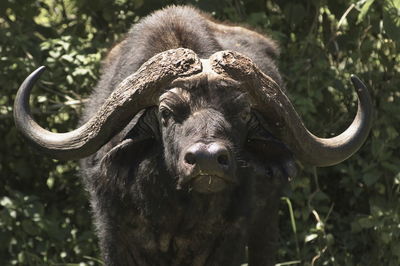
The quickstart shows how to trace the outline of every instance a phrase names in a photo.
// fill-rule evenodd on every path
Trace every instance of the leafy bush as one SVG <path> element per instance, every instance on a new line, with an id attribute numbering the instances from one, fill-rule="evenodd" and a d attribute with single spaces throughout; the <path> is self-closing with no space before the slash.
<path id="1" fill-rule="evenodd" d="M 83 102 L 99 76 L 100 60 L 114 43 L 122 38 L 131 25 L 150 12 L 169 4 L 190 3 L 210 13 L 218 19 L 247 24 L 271 36 L 279 42 L 281 47 L 280 67 L 291 98 L 306 124 L 317 135 L 329 137 L 345 129 L 353 118 L 356 109 L 355 94 L 349 80 L 350 73 L 358 74 L 369 86 L 375 109 L 373 129 L 366 143 L 356 155 L 337 166 L 317 169 L 299 164 L 301 174 L 293 180 L 282 201 L 281 214 L 281 240 L 279 252 L 280 265 L 298 264 L 305 265 L 400 265 L 400 75 L 400 0 L 377 1 L 371 0 L 348 1 L 342 0 L 285 1 L 235 0 L 214 1 L 128 0 L 109 1 L 105 0 L 27 0 L 23 1 L 3 0 L 0 6 L 0 132 L 2 139 L 0 145 L 0 265 L 31 265 L 79 263 L 83 265 L 101 265 L 88 207 L 88 201 L 77 173 L 77 162 L 62 162 L 43 157 L 28 147 L 14 127 L 12 117 L 12 106 L 16 90 L 25 77 L 39 65 L 46 65 L 48 69 L 34 90 L 32 98 L 33 112 L 37 121 L 46 128 L 59 132 L 68 131 L 76 126 Z"/>

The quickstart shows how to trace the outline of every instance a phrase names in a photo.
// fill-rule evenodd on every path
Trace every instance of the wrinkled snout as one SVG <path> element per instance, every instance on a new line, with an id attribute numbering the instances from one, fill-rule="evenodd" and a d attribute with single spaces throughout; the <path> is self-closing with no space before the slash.
<path id="1" fill-rule="evenodd" d="M 225 188 L 227 184 L 235 182 L 235 174 L 236 166 L 231 150 L 222 142 L 217 142 L 205 143 L 199 142 L 190 146 L 184 151 L 181 162 L 188 181 L 190 182 L 192 187 L 197 191 L 203 193 L 209 193 L 221 191 Z"/>

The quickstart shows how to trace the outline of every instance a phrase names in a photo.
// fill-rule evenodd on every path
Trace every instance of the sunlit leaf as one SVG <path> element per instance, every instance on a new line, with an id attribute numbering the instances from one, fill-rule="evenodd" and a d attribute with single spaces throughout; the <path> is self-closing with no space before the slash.
<path id="1" fill-rule="evenodd" d="M 305 240 L 304 240 L 306 243 L 311 241 L 317 238 L 318 236 L 318 234 L 308 234 L 310 235 L 306 235 Z"/>
<path id="2" fill-rule="evenodd" d="M 383 15 L 383 22 L 384 28 L 386 32 L 394 41 L 399 42 L 400 42 L 400 0 L 387 0 L 386 2 L 385 0 L 385 5 Z"/>
<path id="3" fill-rule="evenodd" d="M 363 20 L 367 13 L 370 7 L 375 0 L 367 0 L 363 5 L 358 16 L 357 20 L 357 24 L 361 22 Z"/>

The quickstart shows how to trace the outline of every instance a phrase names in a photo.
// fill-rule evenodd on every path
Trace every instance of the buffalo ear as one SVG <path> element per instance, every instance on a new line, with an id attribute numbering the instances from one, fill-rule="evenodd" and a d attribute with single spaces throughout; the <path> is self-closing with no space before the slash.
<path id="1" fill-rule="evenodd" d="M 139 141 L 131 139 L 126 139 L 123 141 L 108 152 L 102 159 L 100 163 L 101 171 L 102 175 L 108 179 L 114 179 L 115 181 L 118 179 L 124 180 L 128 180 L 130 176 L 134 176 L 135 175 L 134 171 L 138 168 L 139 163 L 143 161 L 146 156 L 153 150 L 154 146 L 154 142 L 150 139 L 143 139 Z"/>
<path id="2" fill-rule="evenodd" d="M 157 114 L 158 112 L 156 107 L 151 107 L 140 112 L 128 125 L 123 131 L 122 134 L 124 135 L 123 139 L 132 139 L 136 142 L 143 140 L 148 139 L 160 140 L 160 132 L 158 118 Z"/>
<path id="3" fill-rule="evenodd" d="M 104 170 L 110 173 L 118 173 L 123 169 L 133 168 L 132 166 L 140 162 L 154 149 L 156 140 L 160 138 L 156 108 L 150 108 L 141 112 L 121 133 L 122 137 L 120 140 L 102 159 L 101 165 L 105 165 L 109 168 Z"/>
<path id="4" fill-rule="evenodd" d="M 100 176 L 97 181 L 97 190 L 100 191 L 111 193 L 119 197 L 124 197 L 130 189 L 126 189 L 136 183 L 134 177 L 137 176 L 137 172 L 143 162 L 145 162 L 155 154 L 156 154 L 155 149 L 154 140 L 148 139 L 136 140 L 130 139 L 126 139 L 120 143 L 108 152 L 100 161 Z"/>
<path id="5" fill-rule="evenodd" d="M 271 168 L 273 176 L 280 176 L 290 181 L 292 179 L 297 175 L 297 167 L 294 159 L 291 152 L 286 145 L 279 141 L 274 139 L 249 139 L 245 148 L 249 151 L 259 160 L 265 165 L 269 165 Z"/>
<path id="6" fill-rule="evenodd" d="M 150 151 L 154 148 L 156 140 L 160 138 L 158 121 L 156 108 L 152 107 L 142 111 L 135 117 L 121 133 L 122 138 L 120 140 L 102 159 L 101 166 L 106 166 L 104 170 L 107 176 L 124 175 L 128 175 L 131 173 L 123 173 L 120 171 L 132 171 L 138 163 L 142 161 Z"/>
<path id="7" fill-rule="evenodd" d="M 271 165 L 273 174 L 274 176 L 279 175 L 283 176 L 285 179 L 290 180 L 297 175 L 297 169 L 296 165 L 295 160 L 291 151 L 283 142 L 276 138 L 261 125 L 257 120 L 253 121 L 249 129 L 248 138 L 246 145 L 246 149 L 265 165 Z"/>
<path id="8" fill-rule="evenodd" d="M 108 191 L 121 192 L 126 191 L 126 187 L 133 183 L 133 177 L 135 177 L 140 164 L 141 163 L 155 154 L 158 154 L 156 150 L 158 146 L 155 142 L 159 139 L 158 126 L 158 120 L 153 108 L 141 112 L 137 116 L 121 133 L 122 137 L 118 143 L 101 158 L 100 167 L 101 178 L 99 180 L 99 186 Z"/>

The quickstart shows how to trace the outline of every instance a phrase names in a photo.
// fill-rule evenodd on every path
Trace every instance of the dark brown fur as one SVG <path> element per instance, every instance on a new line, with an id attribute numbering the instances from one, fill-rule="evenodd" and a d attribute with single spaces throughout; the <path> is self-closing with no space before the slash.
<path id="1" fill-rule="evenodd" d="M 158 107 L 152 107 L 142 112 L 118 135 L 94 155 L 82 161 L 83 174 L 90 196 L 102 252 L 107 265 L 196 265 L 239 265 L 244 262 L 245 245 L 249 246 L 249 265 L 273 265 L 278 231 L 278 207 L 280 186 L 288 179 L 288 164 L 292 164 L 292 158 L 289 150 L 261 127 L 255 112 L 247 113 L 251 106 L 245 94 L 235 90 L 235 84 L 222 84 L 206 78 L 194 81 L 178 92 L 165 88 L 167 92 L 165 104 L 174 111 L 173 120 L 163 121 Z M 190 7 L 170 7 L 154 13 L 132 27 L 126 38 L 111 51 L 104 64 L 103 75 L 88 104 L 83 120 L 87 120 L 104 101 L 118 83 L 135 71 L 153 55 L 166 50 L 181 47 L 192 49 L 201 58 L 207 58 L 219 50 L 235 50 L 248 56 L 265 72 L 281 85 L 281 79 L 273 60 L 278 53 L 276 45 L 268 38 L 242 27 L 223 25 L 211 20 L 204 14 Z M 190 186 L 180 185 L 182 174 L 179 166 L 183 149 L 195 141 L 218 141 L 224 143 L 234 155 L 236 183 L 217 193 L 203 194 L 192 190 Z"/>

